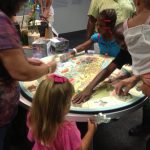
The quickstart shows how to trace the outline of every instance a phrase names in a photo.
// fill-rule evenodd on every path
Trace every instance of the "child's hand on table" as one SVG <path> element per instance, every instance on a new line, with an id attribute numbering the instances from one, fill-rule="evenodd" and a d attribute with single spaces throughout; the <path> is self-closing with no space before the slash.
<path id="1" fill-rule="evenodd" d="M 65 62 L 69 60 L 71 58 L 75 56 L 73 55 L 69 52 L 70 53 L 66 53 L 60 56 L 60 60 L 61 62 Z"/>

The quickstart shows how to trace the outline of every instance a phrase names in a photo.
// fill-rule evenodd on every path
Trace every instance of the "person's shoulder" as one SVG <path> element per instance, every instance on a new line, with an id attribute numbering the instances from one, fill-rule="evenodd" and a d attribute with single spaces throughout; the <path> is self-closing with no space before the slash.
<path id="1" fill-rule="evenodd" d="M 96 32 L 97 33 L 95 33 L 91 36 L 102 36 L 100 34 Z"/>
<path id="2" fill-rule="evenodd" d="M 59 129 L 58 136 L 65 135 L 66 136 L 78 133 L 79 135 L 78 131 L 79 133 L 77 126 L 75 122 L 65 121 L 61 124 L 61 125 Z"/>
<path id="3" fill-rule="evenodd" d="M 68 120 L 64 121 L 63 126 L 62 124 L 63 128 L 65 128 L 69 130 L 75 127 L 76 127 L 76 123 L 71 121 L 66 121 Z"/>
<path id="4" fill-rule="evenodd" d="M 91 37 L 92 40 L 96 39 L 95 40 L 101 37 L 99 33 L 94 33 Z"/>
<path id="5" fill-rule="evenodd" d="M 6 16 L 0 9 L 0 17 L 5 17 Z"/>
<path id="6" fill-rule="evenodd" d="M 99 11 L 101 11 L 101 7 L 103 6 L 103 1 L 105 0 L 91 0 L 90 6 L 88 12 L 88 16 L 94 16 L 92 17 L 97 18 Z"/>
<path id="7" fill-rule="evenodd" d="M 3 18 L 8 19 L 8 17 L 5 13 L 0 10 L 0 18 Z"/>
<path id="8" fill-rule="evenodd" d="M 11 24 L 11 20 L 10 19 L 6 14 L 1 11 L 0 12 L 0 19 L 1 23 L 4 22 Z"/>
<path id="9" fill-rule="evenodd" d="M 91 5 L 95 6 L 103 2 L 104 1 L 106 0 L 91 0 L 90 6 Z"/>
<path id="10" fill-rule="evenodd" d="M 139 14 L 135 16 L 132 18 L 128 19 L 127 24 L 128 24 L 128 28 L 130 28 L 138 26 L 145 24 L 147 20 L 150 15 L 147 14 L 145 15 L 141 13 L 142 14 Z"/>
<path id="11" fill-rule="evenodd" d="M 130 28 L 136 26 L 136 22 L 138 21 L 139 17 L 138 16 L 134 16 L 134 17 L 127 20 L 128 28 Z"/>

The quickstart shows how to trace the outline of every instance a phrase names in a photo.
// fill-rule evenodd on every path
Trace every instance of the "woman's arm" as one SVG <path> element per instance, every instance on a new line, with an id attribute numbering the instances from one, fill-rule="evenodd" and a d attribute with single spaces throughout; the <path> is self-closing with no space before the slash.
<path id="1" fill-rule="evenodd" d="M 137 76 L 133 75 L 132 77 L 122 80 L 121 81 L 114 84 L 115 89 L 116 93 L 116 94 L 121 95 L 127 95 L 130 89 L 134 87 L 140 79 L 140 76 Z"/>
<path id="2" fill-rule="evenodd" d="M 51 72 L 54 72 L 56 68 L 56 63 L 51 61 L 47 64 L 42 64 L 38 66 L 33 65 L 28 62 L 24 55 L 23 51 L 19 49 L 13 49 L 9 50 L 4 50 L 4 51 L 0 53 L 0 58 L 4 66 L 12 78 L 16 80 L 23 81 L 27 81 L 36 79 L 44 75 L 49 73 L 49 70 L 51 70 Z"/>

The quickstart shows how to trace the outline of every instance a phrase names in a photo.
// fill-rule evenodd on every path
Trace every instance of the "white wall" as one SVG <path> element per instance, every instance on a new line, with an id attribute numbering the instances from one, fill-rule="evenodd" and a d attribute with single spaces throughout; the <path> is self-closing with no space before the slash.
<path id="1" fill-rule="evenodd" d="M 61 33 L 65 33 L 77 31 L 86 29 L 88 16 L 87 15 L 91 0 L 53 0 L 53 5 L 55 13 L 54 18 L 54 23 L 53 25 L 56 30 L 59 34 Z"/>

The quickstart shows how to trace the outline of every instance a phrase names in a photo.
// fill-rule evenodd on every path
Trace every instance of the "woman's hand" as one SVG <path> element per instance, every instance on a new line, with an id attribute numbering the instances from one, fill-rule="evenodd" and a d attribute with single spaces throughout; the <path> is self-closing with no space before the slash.
<path id="1" fill-rule="evenodd" d="M 92 94 L 92 90 L 88 90 L 86 89 L 84 90 L 78 94 L 76 95 L 75 96 L 72 101 L 73 103 L 77 103 L 78 104 L 86 101 L 90 99 L 88 98 L 90 98 Z"/>
<path id="2" fill-rule="evenodd" d="M 56 72 L 55 71 L 57 67 L 57 62 L 54 60 L 51 61 L 46 64 L 50 67 L 50 73 Z"/>
<path id="3" fill-rule="evenodd" d="M 33 58 L 27 58 L 27 61 L 31 64 L 36 66 L 40 66 L 40 65 L 44 64 L 40 59 L 36 58 L 31 57 Z"/>
<path id="4" fill-rule="evenodd" d="M 135 76 L 132 76 L 132 77 L 122 80 L 121 81 L 114 84 L 113 85 L 115 88 L 116 94 L 119 95 L 127 95 L 130 89 L 134 87 L 139 80 L 139 77 Z"/>

